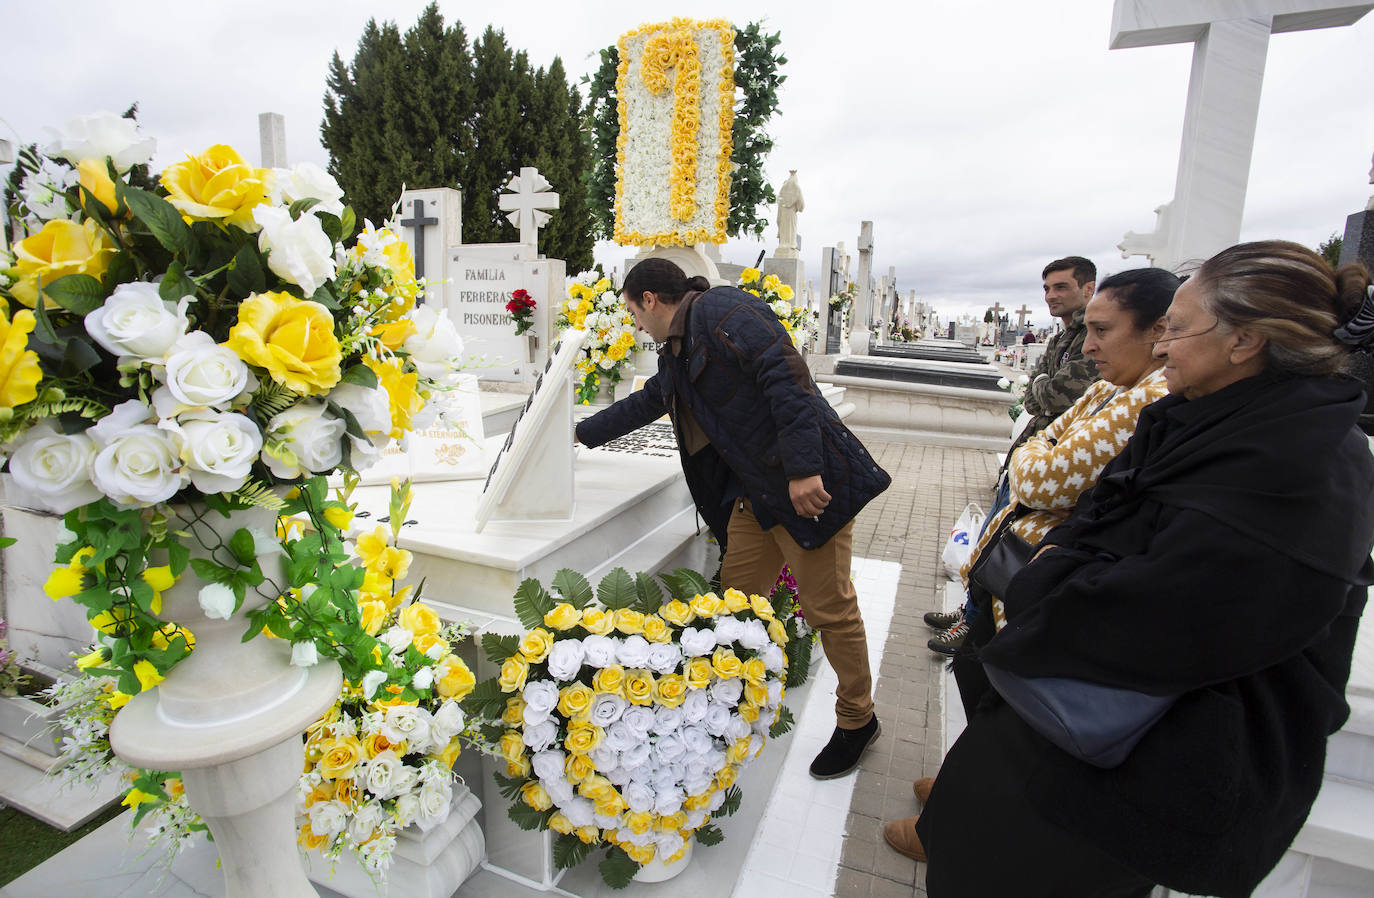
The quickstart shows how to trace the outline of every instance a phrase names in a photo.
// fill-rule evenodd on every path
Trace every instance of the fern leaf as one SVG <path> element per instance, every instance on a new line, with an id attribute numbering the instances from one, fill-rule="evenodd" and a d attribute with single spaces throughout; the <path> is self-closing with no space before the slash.
<path id="1" fill-rule="evenodd" d="M 471 691 L 461 702 L 465 714 L 473 717 L 487 719 L 498 719 L 504 711 L 508 696 L 501 691 L 497 677 L 493 677 L 478 684 Z"/>
<path id="2" fill-rule="evenodd" d="M 501 635 L 494 633 L 484 633 L 481 640 L 482 647 L 489 660 L 498 665 L 502 664 L 510 657 L 519 651 L 520 637 L 513 635 Z"/>
<path id="3" fill-rule="evenodd" d="M 694 837 L 698 843 L 704 846 L 712 846 L 720 843 L 724 838 L 723 832 L 717 827 L 711 824 L 706 824 L 695 831 Z"/>
<path id="4" fill-rule="evenodd" d="M 583 575 L 573 570 L 564 568 L 558 571 L 552 581 L 552 586 L 562 597 L 563 601 L 567 602 L 576 608 L 581 609 L 593 599 L 594 595 L 591 585 Z"/>
<path id="5" fill-rule="evenodd" d="M 514 597 L 514 609 L 522 624 L 528 629 L 532 629 L 543 626 L 545 614 L 553 610 L 556 604 L 553 598 L 535 578 L 526 578 L 518 587 Z"/>
<path id="6" fill-rule="evenodd" d="M 568 833 L 560 836 L 554 844 L 553 853 L 554 864 L 557 869 L 566 869 L 577 865 L 584 861 L 590 853 L 593 846 L 583 842 L 576 834 Z"/>
<path id="7" fill-rule="evenodd" d="M 620 889 L 627 887 L 641 867 L 625 851 L 617 846 L 612 846 L 608 851 L 606 856 L 598 866 L 604 881 L 613 888 Z"/>
<path id="8" fill-rule="evenodd" d="M 602 605 L 611 610 L 628 608 L 637 601 L 638 595 L 634 581 L 624 568 L 617 567 L 605 576 L 597 586 L 597 596 Z"/>
<path id="9" fill-rule="evenodd" d="M 641 572 L 635 575 L 635 583 L 638 599 L 635 608 L 643 614 L 652 614 L 657 612 L 663 604 L 663 594 L 661 588 L 651 575 Z"/>
<path id="10" fill-rule="evenodd" d="M 775 721 L 769 729 L 769 734 L 771 738 L 776 738 L 790 731 L 795 722 L 792 714 L 787 707 L 784 705 L 779 707 L 777 717 Z"/>
<path id="11" fill-rule="evenodd" d="M 285 504 L 281 496 L 268 485 L 256 480 L 250 479 L 230 495 L 234 499 L 246 506 L 253 507 L 259 507 L 279 512 Z"/>
<path id="12" fill-rule="evenodd" d="M 688 599 L 695 594 L 704 594 L 710 591 L 710 584 L 704 576 L 695 570 L 684 568 L 679 568 L 674 571 L 683 590 Z"/>
<path id="13" fill-rule="evenodd" d="M 272 417 L 284 411 L 293 405 L 302 397 L 298 394 L 273 380 L 264 380 L 253 394 L 251 404 L 259 413 L 264 420 Z"/>

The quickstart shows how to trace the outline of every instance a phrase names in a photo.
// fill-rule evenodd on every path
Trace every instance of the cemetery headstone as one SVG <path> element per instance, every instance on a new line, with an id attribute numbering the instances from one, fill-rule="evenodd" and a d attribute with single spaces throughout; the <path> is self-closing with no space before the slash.
<path id="1" fill-rule="evenodd" d="M 863 221 L 857 246 L 859 253 L 858 292 L 851 315 L 850 326 L 850 340 L 852 354 L 867 355 L 869 346 L 873 287 L 872 279 L 873 227 L 872 221 Z"/>
<path id="2" fill-rule="evenodd" d="M 266 112 L 259 115 L 261 165 L 265 168 L 287 168 L 287 154 L 286 150 L 284 116 L 277 113 Z"/>
<path id="3" fill-rule="evenodd" d="M 820 292 L 824 309 L 824 353 L 831 354 L 840 352 L 843 334 L 844 310 L 832 308 L 830 304 L 832 298 L 847 286 L 841 266 L 842 249 L 836 247 L 825 247 L 822 251 L 822 284 Z"/>

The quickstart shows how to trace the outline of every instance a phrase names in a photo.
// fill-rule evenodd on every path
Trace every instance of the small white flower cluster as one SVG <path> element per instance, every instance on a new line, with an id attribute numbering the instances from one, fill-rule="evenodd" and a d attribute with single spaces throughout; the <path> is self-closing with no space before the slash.
<path id="1" fill-rule="evenodd" d="M 583 273 L 568 281 L 567 297 L 559 307 L 558 328 L 585 329 L 589 335 L 575 366 L 584 378 L 598 372 L 617 373 L 618 366 L 628 365 L 631 354 L 639 349 L 635 338 L 636 324 L 625 303 L 608 278 L 602 277 L 593 270 Z"/>

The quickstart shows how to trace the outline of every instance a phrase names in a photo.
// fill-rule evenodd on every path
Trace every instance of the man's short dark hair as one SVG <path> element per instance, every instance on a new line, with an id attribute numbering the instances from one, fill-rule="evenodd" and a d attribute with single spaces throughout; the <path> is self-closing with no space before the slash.
<path id="1" fill-rule="evenodd" d="M 1080 256 L 1068 256 L 1049 263 L 1042 271 L 1042 280 L 1052 273 L 1069 269 L 1078 287 L 1084 286 L 1087 282 L 1096 282 L 1097 272 L 1096 266 L 1089 260 Z"/>

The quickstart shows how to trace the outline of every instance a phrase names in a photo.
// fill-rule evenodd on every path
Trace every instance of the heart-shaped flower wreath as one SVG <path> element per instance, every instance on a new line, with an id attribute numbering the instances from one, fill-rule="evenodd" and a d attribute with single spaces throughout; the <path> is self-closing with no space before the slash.
<path id="1" fill-rule="evenodd" d="M 497 775 L 504 796 L 513 800 L 509 815 L 521 828 L 557 830 L 553 859 L 560 868 L 581 863 L 597 845 L 608 849 L 599 869 L 608 883 L 619 888 L 655 856 L 670 863 L 681 856 L 690 838 L 709 846 L 724 838 L 710 818 L 735 812 L 742 797 L 736 778 L 761 752 L 768 737 L 786 733 L 793 717 L 782 704 L 788 635 L 767 599 L 730 589 L 718 596 L 700 574 L 683 568 L 660 577 L 669 592 L 667 599 L 655 578 L 616 568 L 594 590 L 584 576 L 566 569 L 554 575 L 551 592 L 534 579 L 523 581 L 515 597 L 515 611 L 528 631 L 522 636 L 486 634 L 481 641 L 489 660 L 502 666 L 500 675 L 479 684 L 464 704 L 470 715 L 484 719 L 483 737 L 507 765 L 506 776 Z"/>

